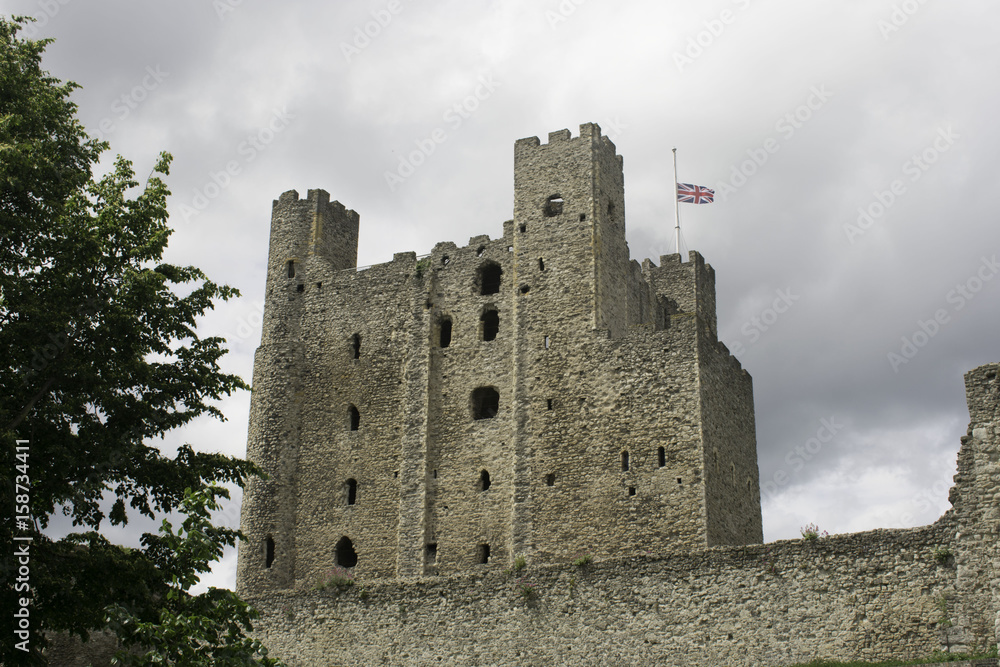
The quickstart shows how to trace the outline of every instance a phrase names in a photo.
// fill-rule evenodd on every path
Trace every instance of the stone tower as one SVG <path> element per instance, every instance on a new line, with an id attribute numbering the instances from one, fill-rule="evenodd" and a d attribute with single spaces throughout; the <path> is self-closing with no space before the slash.
<path id="1" fill-rule="evenodd" d="M 536 563 L 564 562 L 586 553 L 598 558 L 762 541 L 751 379 L 716 337 L 714 270 L 699 255 L 630 261 L 625 235 L 622 159 L 597 125 L 585 123 L 575 139 L 565 130 L 515 143 L 515 218 L 503 224 L 503 238 L 473 237 L 465 247 L 440 242 L 426 258 L 400 252 L 389 263 L 356 269 L 358 216 L 316 189 L 304 200 L 287 191 L 273 205 L 263 339 L 255 361 L 248 454 L 270 477 L 250 482 L 244 498 L 237 587 L 249 594 L 314 585 L 335 565 L 352 568 L 361 577 L 405 577 L 455 573 L 524 556 Z"/>

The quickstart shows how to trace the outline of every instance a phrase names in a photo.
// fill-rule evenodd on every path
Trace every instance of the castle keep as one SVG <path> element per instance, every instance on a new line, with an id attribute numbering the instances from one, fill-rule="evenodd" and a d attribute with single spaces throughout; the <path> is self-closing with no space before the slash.
<path id="1" fill-rule="evenodd" d="M 625 240 L 622 159 L 596 125 L 586 123 L 575 138 L 566 130 L 516 142 L 514 219 L 503 223 L 503 237 L 473 236 L 465 247 L 440 242 L 427 257 L 399 252 L 389 263 L 357 268 L 358 215 L 319 190 L 283 193 L 273 204 L 262 342 L 255 359 L 248 454 L 268 475 L 245 488 L 237 591 L 262 613 L 257 636 L 289 665 L 732 665 L 762 667 L 823 659 L 880 660 L 928 657 L 934 650 L 984 650 L 1000 632 L 1000 364 L 983 365 L 965 375 L 971 422 L 961 446 L 949 512 L 929 526 L 763 544 L 751 379 L 717 339 L 714 272 L 698 253 L 632 261 Z M 357 576 L 358 585 L 322 587 L 338 564 Z"/>
<path id="2" fill-rule="evenodd" d="M 716 337 L 714 270 L 695 252 L 685 264 L 677 254 L 640 264 L 630 258 L 625 236 L 622 159 L 597 125 L 586 124 L 575 139 L 565 130 L 515 144 L 515 218 L 503 224 L 503 237 L 474 236 L 465 247 L 440 242 L 426 258 L 399 252 L 390 263 L 356 269 L 359 216 L 319 190 L 284 193 L 273 205 L 263 338 L 256 357 L 248 455 L 271 476 L 251 483 L 244 502 L 243 528 L 249 542 L 240 552 L 239 578 L 245 592 L 312 586 L 335 565 L 352 568 L 359 577 L 404 577 L 462 572 L 488 562 L 509 565 L 518 554 L 537 562 L 565 563 L 584 553 L 603 558 L 762 540 L 751 379 Z"/>

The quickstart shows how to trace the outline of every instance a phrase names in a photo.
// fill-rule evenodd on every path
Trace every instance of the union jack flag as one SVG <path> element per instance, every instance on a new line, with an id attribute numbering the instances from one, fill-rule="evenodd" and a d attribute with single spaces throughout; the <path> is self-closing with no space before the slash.
<path id="1" fill-rule="evenodd" d="M 682 183 L 677 183 L 677 196 L 679 202 L 701 204 L 713 203 L 714 199 L 714 190 L 701 186 Z"/>

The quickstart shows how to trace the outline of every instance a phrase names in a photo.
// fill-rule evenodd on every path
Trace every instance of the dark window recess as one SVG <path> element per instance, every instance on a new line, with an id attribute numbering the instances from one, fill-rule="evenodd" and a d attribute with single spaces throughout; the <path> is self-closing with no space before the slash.
<path id="1" fill-rule="evenodd" d="M 357 482 L 354 478 L 347 480 L 346 485 L 347 501 L 347 505 L 355 505 L 357 501 Z"/>
<path id="2" fill-rule="evenodd" d="M 665 448 L 661 446 L 658 449 L 658 464 L 661 469 L 666 466 Z"/>
<path id="3" fill-rule="evenodd" d="M 676 480 L 678 485 L 682 485 L 682 478 L 678 477 Z"/>
<path id="4" fill-rule="evenodd" d="M 485 251 L 485 246 L 480 246 L 477 248 L 476 255 L 478 257 L 482 257 Z"/>
<path id="5" fill-rule="evenodd" d="M 610 217 L 614 214 L 615 208 L 614 204 L 610 201 L 609 200 L 607 207 L 607 212 Z"/>
<path id="6" fill-rule="evenodd" d="M 485 491 L 489 489 L 491 485 L 491 481 L 489 472 L 485 469 L 481 471 L 480 476 L 479 486 L 481 491 Z"/>
<path id="7" fill-rule="evenodd" d="M 479 283 L 481 295 L 486 295 L 498 293 L 500 289 L 502 270 L 500 266 L 493 262 L 486 262 L 479 268 Z"/>
<path id="8" fill-rule="evenodd" d="M 446 317 L 441 319 L 439 327 L 440 331 L 439 343 L 440 347 L 445 348 L 450 346 L 452 335 L 452 320 Z"/>
<path id="9" fill-rule="evenodd" d="M 530 286 L 526 285 L 522 285 L 520 289 L 521 294 L 527 294 L 530 290 Z"/>
<path id="10" fill-rule="evenodd" d="M 337 543 L 335 549 L 335 559 L 337 565 L 346 568 L 351 568 L 357 565 L 358 557 L 352 542 L 348 537 L 344 536 Z"/>
<path id="11" fill-rule="evenodd" d="M 628 451 L 623 451 L 621 454 L 621 465 L 622 471 L 629 471 L 630 468 L 629 453 Z"/>
<path id="12" fill-rule="evenodd" d="M 356 406 L 352 405 L 349 408 L 349 427 L 351 431 L 358 431 L 360 424 L 360 414 Z"/>
<path id="13" fill-rule="evenodd" d="M 549 349 L 551 344 L 550 337 L 545 335 L 544 340 L 544 347 L 545 349 Z"/>
<path id="14" fill-rule="evenodd" d="M 275 558 L 275 543 L 272 536 L 268 535 L 265 540 L 265 568 L 271 568 Z"/>
<path id="15" fill-rule="evenodd" d="M 634 487 L 628 487 L 628 494 L 630 497 L 636 495 L 636 488 Z"/>
<path id="16" fill-rule="evenodd" d="M 478 548 L 478 562 L 481 564 L 488 564 L 490 556 L 490 544 L 480 544 Z"/>
<path id="17" fill-rule="evenodd" d="M 499 313 L 495 310 L 487 310 L 481 315 L 482 341 L 492 341 L 496 339 L 499 329 Z"/>
<path id="18" fill-rule="evenodd" d="M 553 410 L 553 399 L 547 399 L 547 409 L 549 410 Z"/>
<path id="19" fill-rule="evenodd" d="M 322 288 L 322 282 L 317 282 L 316 285 L 316 287 L 318 290 Z"/>
<path id="20" fill-rule="evenodd" d="M 435 564 L 437 560 L 437 543 L 430 543 L 426 545 L 425 555 L 426 553 L 426 560 L 428 564 Z"/>
<path id="21" fill-rule="evenodd" d="M 540 271 L 544 271 L 545 269 L 544 259 L 543 258 L 539 258 L 538 262 L 538 266 Z"/>
<path id="22" fill-rule="evenodd" d="M 297 292 L 302 293 L 303 293 L 305 288 L 303 283 L 299 283 L 297 286 Z"/>
<path id="23" fill-rule="evenodd" d="M 288 260 L 287 265 L 287 272 L 288 278 L 295 278 L 295 264 L 294 260 Z"/>
<path id="24" fill-rule="evenodd" d="M 563 213 L 564 199 L 558 194 L 549 196 L 544 207 L 544 213 L 545 217 L 554 217 Z"/>
<path id="25" fill-rule="evenodd" d="M 526 224 L 521 224 L 519 227 L 520 234 L 521 233 L 526 233 Z"/>
<path id="26" fill-rule="evenodd" d="M 555 474 L 551 474 L 546 475 L 545 480 L 546 485 L 552 487 L 550 486 L 554 486 L 555 480 Z"/>
<path id="27" fill-rule="evenodd" d="M 450 262 L 450 257 L 446 255 L 442 257 L 442 265 L 448 265 Z"/>
<path id="28" fill-rule="evenodd" d="M 432 475 L 434 479 L 437 479 L 438 477 L 438 472 L 436 469 L 432 471 Z"/>
<path id="29" fill-rule="evenodd" d="M 361 340 L 359 334 L 354 334 L 351 339 L 351 351 L 354 359 L 360 359 Z"/>
<path id="30" fill-rule="evenodd" d="M 472 402 L 473 418 L 477 420 L 494 418 L 497 414 L 499 410 L 499 395 L 496 389 L 492 387 L 479 387 L 472 392 Z"/>
<path id="31" fill-rule="evenodd" d="M 586 220 L 586 214 L 580 214 L 579 218 L 579 222 L 580 220 L 582 222 Z"/>

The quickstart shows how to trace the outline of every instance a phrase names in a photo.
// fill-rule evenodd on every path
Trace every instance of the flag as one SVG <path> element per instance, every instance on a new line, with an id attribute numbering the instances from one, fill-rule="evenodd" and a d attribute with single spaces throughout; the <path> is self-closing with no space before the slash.
<path id="1" fill-rule="evenodd" d="M 714 190 L 701 186 L 682 183 L 677 183 L 677 197 L 679 202 L 701 204 L 713 203 L 714 199 Z"/>

